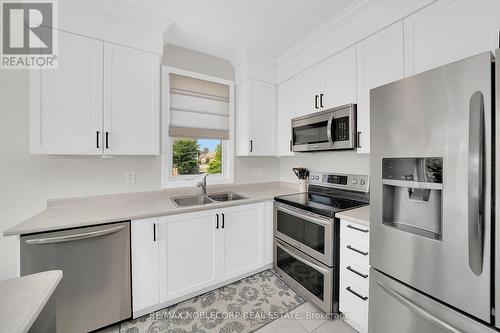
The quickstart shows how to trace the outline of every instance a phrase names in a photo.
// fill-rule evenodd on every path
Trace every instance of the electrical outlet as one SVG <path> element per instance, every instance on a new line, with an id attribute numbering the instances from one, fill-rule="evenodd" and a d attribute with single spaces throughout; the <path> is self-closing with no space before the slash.
<path id="1" fill-rule="evenodd" d="M 125 183 L 130 184 L 135 183 L 135 172 L 131 171 L 126 171 L 125 174 Z"/>

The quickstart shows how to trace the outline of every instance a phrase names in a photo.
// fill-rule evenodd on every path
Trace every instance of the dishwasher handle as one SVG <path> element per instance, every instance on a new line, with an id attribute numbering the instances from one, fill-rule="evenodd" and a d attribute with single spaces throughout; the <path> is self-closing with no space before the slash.
<path id="1" fill-rule="evenodd" d="M 124 226 L 117 226 L 119 227 L 114 227 L 102 230 L 66 235 L 46 238 L 30 239 L 26 240 L 25 242 L 30 245 L 49 244 L 65 242 L 80 240 L 85 239 L 98 237 L 118 232 L 124 228 Z"/>

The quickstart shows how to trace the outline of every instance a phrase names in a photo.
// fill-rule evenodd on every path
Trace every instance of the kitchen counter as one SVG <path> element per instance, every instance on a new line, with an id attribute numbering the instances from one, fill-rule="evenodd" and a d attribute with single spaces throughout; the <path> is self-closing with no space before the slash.
<path id="1" fill-rule="evenodd" d="M 31 327 L 57 287 L 63 276 L 63 272 L 59 270 L 43 272 L 3 281 L 0 282 L 0 326 L 2 331 L 15 333 L 28 332 Z"/>
<path id="2" fill-rule="evenodd" d="M 146 192 L 61 199 L 50 199 L 47 204 L 47 209 L 5 231 L 3 236 L 27 234 L 109 223 L 149 217 L 170 215 L 254 203 L 271 200 L 276 196 L 298 192 L 298 185 L 292 183 L 274 182 L 262 183 L 216 186 L 209 186 L 208 194 L 230 191 L 235 192 L 247 198 L 240 200 L 185 207 L 176 207 L 169 198 L 186 195 L 199 194 L 201 189 L 193 187 Z"/>
<path id="3" fill-rule="evenodd" d="M 370 222 L 370 207 L 369 205 L 361 207 L 350 210 L 349 210 L 336 214 L 336 217 L 348 220 L 352 222 L 359 223 L 364 225 L 369 226 Z"/>

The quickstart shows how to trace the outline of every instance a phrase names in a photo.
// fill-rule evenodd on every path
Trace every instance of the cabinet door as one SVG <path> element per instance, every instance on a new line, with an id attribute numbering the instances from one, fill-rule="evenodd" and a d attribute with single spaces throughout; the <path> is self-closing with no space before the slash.
<path id="1" fill-rule="evenodd" d="M 403 23 L 400 21 L 368 38 L 357 44 L 357 98 L 358 102 L 357 107 L 357 127 L 360 134 L 360 139 L 358 153 L 370 153 L 370 117 L 376 117 L 376 115 L 370 115 L 370 91 L 371 89 L 402 78 L 404 74 L 403 47 Z"/>
<path id="2" fill-rule="evenodd" d="M 282 83 L 278 87 L 277 114 L 277 156 L 291 156 L 295 154 L 291 150 L 291 121 L 295 116 L 295 77 Z"/>
<path id="3" fill-rule="evenodd" d="M 299 74 L 295 77 L 296 83 L 296 115 L 300 116 L 312 113 L 320 110 L 319 105 L 319 100 L 321 77 L 321 65 L 317 65 Z M 316 100 L 316 95 L 317 96 L 317 103 Z"/>
<path id="4" fill-rule="evenodd" d="M 356 103 L 356 47 L 352 46 L 340 52 L 326 60 L 321 65 L 322 70 L 321 87 L 320 105 L 323 109 L 327 109 L 351 103 Z"/>
<path id="5" fill-rule="evenodd" d="M 158 216 L 157 217 L 142 219 L 131 221 L 131 240 L 132 262 L 132 296 L 133 314 L 135 318 L 138 314 L 138 311 L 144 310 L 150 307 L 160 303 L 159 278 L 159 254 L 158 223 Z"/>
<path id="6" fill-rule="evenodd" d="M 474 1 L 454 0 L 441 0 L 404 19 L 405 47 L 405 75 L 409 76 L 484 52 L 490 50 L 494 50 L 498 45 L 497 35 L 499 26 L 494 22 L 495 3 L 498 0 L 478 0 Z"/>
<path id="7" fill-rule="evenodd" d="M 273 84 L 249 78 L 250 82 L 249 90 L 250 94 L 249 107 L 251 121 L 250 122 L 250 155 L 259 156 L 272 156 L 276 155 L 276 86 Z"/>
<path id="8" fill-rule="evenodd" d="M 105 43 L 104 54 L 104 102 L 105 154 L 114 155 L 159 155 L 159 119 L 160 105 L 159 101 L 160 85 L 160 59 L 158 55 L 122 46 Z"/>
<path id="9" fill-rule="evenodd" d="M 223 241 L 223 232 L 221 227 L 217 228 L 217 221 L 216 217 L 218 212 L 212 210 L 171 216 L 160 217 L 160 302 L 166 302 L 195 292 L 215 284 L 219 281 L 221 269 L 220 265 L 221 260 L 217 258 L 217 253 L 221 253 L 220 247 Z"/>
<path id="10" fill-rule="evenodd" d="M 257 204 L 253 205 L 239 206 L 220 210 L 223 215 L 224 244 L 223 251 L 223 279 L 227 279 L 249 272 L 262 266 L 263 260 L 263 220 L 264 209 L 263 204 Z"/>
<path id="11" fill-rule="evenodd" d="M 64 32 L 58 31 L 59 44 L 58 61 L 58 68 L 53 70 L 30 70 L 30 150 L 32 154 L 63 154 L 100 155 L 102 151 L 102 94 L 103 72 L 103 42 Z"/>

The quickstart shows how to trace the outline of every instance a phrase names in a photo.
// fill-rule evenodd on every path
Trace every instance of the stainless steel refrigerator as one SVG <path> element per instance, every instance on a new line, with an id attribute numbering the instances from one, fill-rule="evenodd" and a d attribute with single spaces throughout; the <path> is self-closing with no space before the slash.
<path id="1" fill-rule="evenodd" d="M 500 260 L 500 255 L 494 244 L 500 244 L 500 227 L 495 229 L 495 191 L 500 195 L 500 185 L 495 185 L 495 127 L 495 115 L 499 98 L 500 72 L 495 66 L 493 54 L 488 52 L 371 90 L 371 203 L 370 254 L 369 333 L 493 332 L 500 327 Z M 500 60 L 500 51 L 495 56 Z"/>

